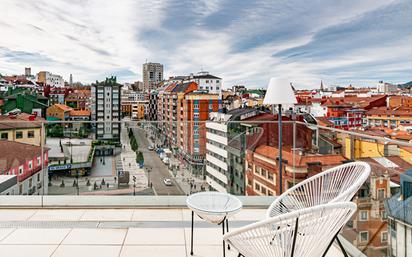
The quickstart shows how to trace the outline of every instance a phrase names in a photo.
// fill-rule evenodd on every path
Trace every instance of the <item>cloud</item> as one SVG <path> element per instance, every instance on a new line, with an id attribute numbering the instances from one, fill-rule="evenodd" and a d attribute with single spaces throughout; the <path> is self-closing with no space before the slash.
<path id="1" fill-rule="evenodd" d="M 155 0 L 151 1 L 119 0 L 115 2 L 99 0 L 40 0 L 24 1 L 2 0 L 2 6 L 6 11 L 0 17 L 0 29 L 2 33 L 0 40 L 0 73 L 22 73 L 22 69 L 29 65 L 35 70 L 48 70 L 68 78 L 70 73 L 74 74 L 75 79 L 87 82 L 104 79 L 106 75 L 117 75 L 120 81 L 130 82 L 141 79 L 141 66 L 146 60 L 165 64 L 165 75 L 178 75 L 205 70 L 223 78 L 224 85 L 228 87 L 234 84 L 244 84 L 251 87 L 264 87 L 271 76 L 290 76 L 301 87 L 313 87 L 319 84 L 321 79 L 327 84 L 345 84 L 370 85 L 379 80 L 398 82 L 410 80 L 411 64 L 406 53 L 411 53 L 410 37 L 412 30 L 412 2 L 405 0 L 364 0 L 330 1 L 324 0 L 305 2 L 297 0 L 258 0 L 254 1 L 238 0 Z"/>

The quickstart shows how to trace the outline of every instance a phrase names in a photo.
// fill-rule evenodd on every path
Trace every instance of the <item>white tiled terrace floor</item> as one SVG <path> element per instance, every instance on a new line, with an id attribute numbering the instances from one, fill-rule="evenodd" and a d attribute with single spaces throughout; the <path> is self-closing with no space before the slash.
<path id="1" fill-rule="evenodd" d="M 37 209 L 0 209 L 0 256 L 9 257 L 99 257 L 153 257 L 157 256 L 180 257 L 190 257 L 190 228 L 191 212 L 186 209 Z M 197 218 L 195 221 L 194 256 L 211 257 L 222 256 L 221 227 L 209 225 Z M 231 228 L 242 226 L 264 217 L 265 209 L 244 209 L 230 220 Z M 328 255 L 330 257 L 338 257 L 343 256 L 336 248 L 332 247 Z M 227 257 L 237 256 L 237 252 L 233 249 L 225 252 Z"/>

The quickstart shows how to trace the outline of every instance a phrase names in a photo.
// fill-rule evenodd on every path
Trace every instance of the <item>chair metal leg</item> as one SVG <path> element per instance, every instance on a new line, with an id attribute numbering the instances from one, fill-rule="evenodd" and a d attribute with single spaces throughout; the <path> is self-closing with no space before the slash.
<path id="1" fill-rule="evenodd" d="M 194 213 L 192 210 L 192 214 L 191 227 L 191 250 L 190 254 L 193 255 L 193 239 L 194 223 Z"/>
<path id="2" fill-rule="evenodd" d="M 229 226 L 228 219 L 226 219 L 226 231 L 228 234 L 229 230 Z M 228 250 L 230 250 L 230 244 L 227 245 Z"/>
<path id="3" fill-rule="evenodd" d="M 223 239 L 223 257 L 225 257 L 225 251 L 226 249 L 225 242 Z M 224 236 L 225 233 L 225 221 L 223 221 L 222 224 L 222 230 Z"/>
<path id="4" fill-rule="evenodd" d="M 348 255 L 346 251 L 338 238 L 338 236 L 340 232 L 340 230 L 339 230 L 332 240 L 330 242 L 327 248 L 322 256 L 323 257 L 325 257 L 327 253 L 332 245 L 335 239 L 337 241 L 341 249 L 341 250 L 345 257 L 348 257 Z"/>
<path id="5" fill-rule="evenodd" d="M 294 255 L 294 252 L 295 248 L 297 235 L 298 231 L 299 222 L 299 218 L 296 218 L 295 227 L 293 238 L 292 246 L 291 257 L 295 256 Z"/>
<path id="6" fill-rule="evenodd" d="M 336 234 L 335 238 L 339 245 L 341 250 L 345 257 L 348 257 L 348 255 L 342 244 L 337 235 Z"/>

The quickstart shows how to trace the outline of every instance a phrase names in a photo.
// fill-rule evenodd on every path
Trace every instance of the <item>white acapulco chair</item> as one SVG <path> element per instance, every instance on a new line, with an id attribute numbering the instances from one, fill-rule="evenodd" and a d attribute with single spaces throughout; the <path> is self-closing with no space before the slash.
<path id="1" fill-rule="evenodd" d="M 218 192 L 202 192 L 194 194 L 187 197 L 186 202 L 188 207 L 192 210 L 191 237 L 191 255 L 193 255 L 193 241 L 194 219 L 195 212 L 200 218 L 213 224 L 222 225 L 223 234 L 225 234 L 225 222 L 226 224 L 226 231 L 229 232 L 228 218 L 238 212 L 242 209 L 242 204 L 240 200 L 234 196 L 230 194 Z M 225 244 L 223 240 L 223 256 L 225 256 Z"/>
<path id="2" fill-rule="evenodd" d="M 294 186 L 287 190 L 274 201 L 267 210 L 266 217 L 268 218 L 273 217 L 290 212 L 328 203 L 339 202 L 350 202 L 356 193 L 369 177 L 371 170 L 370 165 L 365 162 L 351 162 L 327 170 L 309 178 Z M 345 255 L 345 251 L 337 236 L 338 232 L 335 237 L 335 238 Z"/>
<path id="3" fill-rule="evenodd" d="M 223 236 L 224 240 L 239 251 L 239 256 L 254 257 L 287 257 L 292 256 L 318 257 L 325 253 L 334 237 L 345 223 L 349 220 L 356 210 L 356 204 L 351 202 L 337 202 L 294 211 L 260 221 L 228 233 Z"/>

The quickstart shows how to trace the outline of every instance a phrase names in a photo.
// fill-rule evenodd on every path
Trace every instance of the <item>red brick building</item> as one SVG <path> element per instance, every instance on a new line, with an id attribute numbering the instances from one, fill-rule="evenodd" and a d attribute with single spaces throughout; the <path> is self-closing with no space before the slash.
<path id="1" fill-rule="evenodd" d="M 182 105 L 183 112 L 180 111 L 178 128 L 179 136 L 178 136 L 180 143 L 183 143 L 183 147 L 180 148 L 180 153 L 183 158 L 196 172 L 200 172 L 204 165 L 204 161 L 206 154 L 206 122 L 209 118 L 209 113 L 214 112 L 218 112 L 220 109 L 220 104 L 219 95 L 215 94 L 210 94 L 196 91 L 186 94 L 182 101 Z"/>
<path id="2" fill-rule="evenodd" d="M 248 150 L 246 154 L 246 195 L 279 195 L 278 174 L 278 148 L 266 145 L 262 145 L 253 150 Z M 282 152 L 283 164 L 283 192 L 294 185 L 324 170 L 341 164 L 347 160 L 341 155 L 330 155 L 310 154 L 296 151 L 294 158 L 290 149 L 284 149 Z"/>

